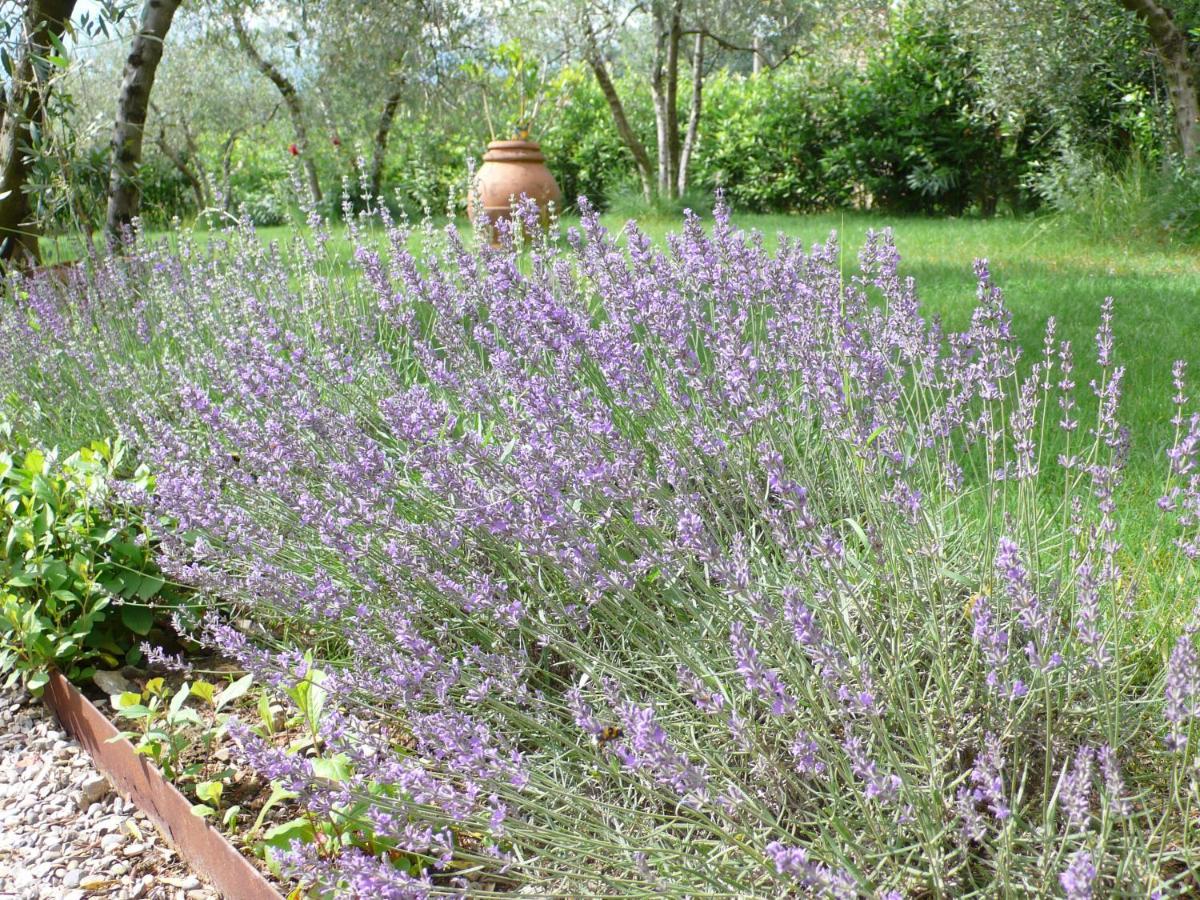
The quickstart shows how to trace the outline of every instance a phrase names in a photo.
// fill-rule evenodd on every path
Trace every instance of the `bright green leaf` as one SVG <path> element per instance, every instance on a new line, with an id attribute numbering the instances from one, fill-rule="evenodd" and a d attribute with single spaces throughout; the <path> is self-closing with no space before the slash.
<path id="1" fill-rule="evenodd" d="M 215 698 L 214 702 L 216 709 L 220 710 L 226 705 L 244 695 L 250 687 L 253 681 L 253 674 L 247 674 L 231 684 L 220 692 Z"/>

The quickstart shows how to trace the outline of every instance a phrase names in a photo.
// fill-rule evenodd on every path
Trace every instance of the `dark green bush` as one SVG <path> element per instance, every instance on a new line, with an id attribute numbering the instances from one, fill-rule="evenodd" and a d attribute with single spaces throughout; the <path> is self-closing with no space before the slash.
<path id="1" fill-rule="evenodd" d="M 58 666 L 70 679 L 86 680 L 98 666 L 111 667 L 140 661 L 139 644 L 161 617 L 185 605 L 186 594 L 166 582 L 153 558 L 153 540 L 134 513 L 115 499 L 111 489 L 125 458 L 121 442 L 96 442 L 63 459 L 14 435 L 10 426 L 0 418 L 0 606 L 0 674 L 9 673 L 9 684 L 21 677 L 35 690 L 45 685 L 49 666 Z M 151 476 L 142 468 L 132 475 L 133 483 L 150 488 Z"/>
<path id="2" fill-rule="evenodd" d="M 1129 154 L 1119 166 L 1110 166 L 1066 152 L 1052 163 L 1039 169 L 1032 181 L 1053 215 L 1087 236 L 1105 241 L 1136 240 L 1162 240 L 1194 243 L 1200 240 L 1200 169 L 1169 158 L 1156 161 L 1137 152 Z"/>
<path id="3" fill-rule="evenodd" d="M 1031 209 L 1047 199 L 1039 184 L 1056 177 L 1057 151 L 1065 145 L 1115 171 L 1135 151 L 1151 159 L 1169 144 L 1163 102 L 1152 85 L 1129 80 L 1129 73 L 1097 60 L 1097 76 L 1080 85 L 1080 109 L 1070 115 L 1041 108 L 1033 98 L 1016 113 L 1001 115 L 987 98 L 973 52 L 924 4 L 913 4 L 894 14 L 889 33 L 861 63 L 830 55 L 791 62 L 752 77 L 720 67 L 707 77 L 699 140 L 691 161 L 689 189 L 710 196 L 720 187 L 736 209 L 768 213 L 869 206 L 903 213 L 962 214 Z M 561 69 L 551 80 L 534 128 L 569 209 L 582 194 L 601 207 L 644 208 L 632 156 L 616 132 L 610 111 L 590 69 L 577 63 Z M 441 213 L 452 197 L 461 211 L 466 193 L 466 159 L 482 157 L 489 135 L 475 94 L 438 107 L 402 109 L 394 123 L 382 190 L 393 211 Z M 283 224 L 294 204 L 290 187 L 296 160 L 289 155 L 290 127 L 281 116 L 258 138 L 237 143 L 230 187 L 234 203 L 260 225 Z M 194 211 L 194 202 L 180 173 L 151 151 L 143 168 L 146 219 L 152 226 Z M 632 127 L 651 154 L 656 150 L 653 110 L 645 70 L 613 68 L 616 85 Z M 316 138 L 311 148 L 327 197 L 321 211 L 339 216 L 341 179 L 358 180 L 348 159 L 369 146 L 360 142 L 339 152 Z M 93 193 L 100 208 L 107 169 L 92 165 Z M 678 100 L 681 129 L 687 119 L 690 91 L 682 89 Z M 207 155 L 219 155 L 217 148 L 201 142 Z"/>
<path id="4" fill-rule="evenodd" d="M 261 185 L 240 194 L 236 200 L 236 211 L 247 216 L 254 225 L 262 227 L 285 225 L 289 218 L 290 201 L 282 186 Z"/>
<path id="5" fill-rule="evenodd" d="M 1031 164 L 1052 152 L 1032 119 L 1019 124 L 1002 119 L 984 105 L 970 53 L 955 43 L 949 30 L 913 13 L 898 20 L 891 39 L 877 50 L 862 71 L 847 63 L 803 61 L 752 77 L 720 70 L 707 79 L 699 142 L 689 171 L 692 190 L 710 195 L 720 187 L 735 208 L 756 212 L 799 212 L 862 205 L 899 211 L 962 215 L 970 209 L 988 215 L 1003 207 L 1022 210 L 1038 200 L 1025 186 Z M 557 98 L 544 116 L 540 136 L 552 168 L 569 202 L 582 193 L 601 206 L 635 207 L 639 191 L 630 155 L 617 136 L 604 99 L 587 69 L 573 68 L 563 73 L 556 84 Z M 617 83 L 632 124 L 650 151 L 654 148 L 651 102 L 643 82 L 626 77 Z M 686 97 L 681 96 L 680 121 L 686 121 Z"/>
<path id="6" fill-rule="evenodd" d="M 477 165 L 486 150 L 487 138 L 483 130 L 449 126 L 435 117 L 422 117 L 406 125 L 403 132 L 394 136 L 390 162 L 385 170 L 384 189 L 385 199 L 410 215 L 421 216 L 427 209 L 434 214 L 442 213 L 451 198 L 464 209 L 467 186 L 467 159 L 474 158 Z"/>
<path id="7" fill-rule="evenodd" d="M 721 187 L 735 208 L 758 212 L 788 212 L 811 211 L 850 204 L 854 188 L 849 178 L 832 175 L 827 160 L 844 138 L 845 83 L 853 74 L 839 67 L 819 69 L 803 64 L 752 77 L 719 73 L 709 81 L 702 121 L 701 138 L 692 170 L 692 183 L 710 191 Z"/>
<path id="8" fill-rule="evenodd" d="M 637 190 L 633 158 L 616 133 L 609 108 L 590 71 L 580 67 L 573 67 L 561 73 L 554 83 L 550 106 L 542 116 L 537 135 L 552 170 L 562 190 L 565 204 L 571 207 L 580 196 L 585 196 L 599 207 L 607 208 L 619 193 Z M 643 140 L 651 139 L 649 95 L 635 84 L 623 81 L 619 86 L 634 127 L 644 132 Z"/>
<path id="9" fill-rule="evenodd" d="M 829 146 L 825 160 L 828 174 L 834 181 L 863 191 L 870 205 L 904 212 L 929 212 L 960 215 L 972 208 L 986 215 L 995 212 L 1002 202 L 1017 208 L 1028 202 L 1021 185 L 1031 160 L 1037 156 L 1029 128 L 1006 122 L 984 106 L 970 52 L 956 44 L 949 30 L 917 14 L 897 20 L 890 43 L 876 55 L 846 93 L 838 141 Z"/>

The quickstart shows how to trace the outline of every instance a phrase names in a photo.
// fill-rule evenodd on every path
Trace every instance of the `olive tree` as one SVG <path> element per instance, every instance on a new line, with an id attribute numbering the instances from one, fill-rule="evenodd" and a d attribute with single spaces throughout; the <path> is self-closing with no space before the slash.
<path id="1" fill-rule="evenodd" d="M 470 32 L 467 4 L 452 0 L 381 0 L 369 4 L 354 0 L 307 0 L 289 5 L 265 0 L 225 0 L 221 3 L 231 36 L 254 69 L 275 87 L 292 125 L 295 151 L 303 168 L 310 193 L 318 202 L 326 193 L 319 174 L 317 149 L 311 135 L 318 129 L 328 133 L 336 172 L 351 176 L 360 158 L 367 160 L 366 191 L 378 195 L 393 123 L 404 102 L 436 80 L 437 69 L 447 66 L 454 51 Z"/>
<path id="2" fill-rule="evenodd" d="M 196 13 L 188 13 L 176 27 L 172 46 L 160 70 L 147 138 L 153 138 L 153 145 L 188 182 L 199 210 L 215 208 L 229 212 L 235 211 L 239 201 L 233 183 L 240 143 L 249 139 L 264 139 L 275 131 L 283 105 L 273 86 L 247 65 L 241 51 L 209 36 Z M 195 72 L 207 69 L 224 73 L 221 79 L 195 78 Z"/>
<path id="3" fill-rule="evenodd" d="M 885 0 L 768 0 L 753 4 L 712 0 L 578 0 L 571 25 L 577 49 L 593 73 L 609 107 L 618 134 L 632 156 L 646 199 L 653 194 L 669 198 L 679 197 L 687 188 L 689 163 L 698 139 L 705 77 L 711 65 L 705 54 L 719 53 L 726 65 L 739 58 L 755 71 L 776 66 L 839 32 L 858 31 L 865 22 L 885 21 Z M 653 158 L 633 128 L 612 72 L 619 66 L 640 72 L 648 84 L 654 108 L 656 151 Z M 686 127 L 679 122 L 681 78 L 686 68 L 689 77 Z"/>
<path id="4" fill-rule="evenodd" d="M 137 169 L 141 160 L 145 129 L 151 94 L 166 38 L 181 0 L 145 0 L 139 24 L 132 38 L 130 51 L 126 59 L 117 105 L 117 111 L 112 140 L 111 174 L 106 219 L 106 229 L 111 245 L 119 245 L 122 234 L 138 211 L 140 197 L 136 179 Z"/>
<path id="5" fill-rule="evenodd" d="M 1170 4 L 1154 0 L 1118 0 L 1120 6 L 1138 18 L 1144 25 L 1146 34 L 1160 61 L 1167 81 L 1177 140 L 1183 157 L 1193 163 L 1200 158 L 1200 15 L 1191 3 Z M 1176 12 L 1185 14 L 1182 18 Z"/>
<path id="6" fill-rule="evenodd" d="M 995 105 L 1017 116 L 1037 104 L 1047 108 L 1059 122 L 1069 123 L 1086 120 L 1090 85 L 1122 85 L 1138 79 L 1163 83 L 1170 114 L 1172 143 L 1182 157 L 1194 164 L 1200 156 L 1200 0 L 1078 0 L 1069 4 L 1053 0 L 1025 0 L 1017 5 L 1006 0 L 909 0 L 920 3 L 932 15 L 942 16 L 972 47 L 980 64 L 980 80 Z"/>
<path id="7" fill-rule="evenodd" d="M 4 12 L 3 59 L 6 78 L 0 87 L 3 103 L 0 107 L 0 265 L 14 261 L 35 262 L 40 260 L 38 238 L 41 232 L 26 185 L 33 163 L 56 72 L 66 66 L 62 40 L 75 8 L 75 0 L 28 0 L 0 3 Z"/>

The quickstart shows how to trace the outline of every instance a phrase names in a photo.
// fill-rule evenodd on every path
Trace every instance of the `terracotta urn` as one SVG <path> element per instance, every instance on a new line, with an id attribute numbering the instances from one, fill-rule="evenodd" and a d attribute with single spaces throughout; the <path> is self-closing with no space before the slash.
<path id="1" fill-rule="evenodd" d="M 510 218 L 512 202 L 524 195 L 537 202 L 542 214 L 543 227 L 548 223 L 548 206 L 552 201 L 556 209 L 561 209 L 562 193 L 545 163 L 545 158 L 537 143 L 525 140 L 491 141 L 471 188 L 468 206 L 468 213 L 473 222 L 477 212 L 485 213 L 491 223 Z M 493 228 L 492 233 L 493 244 L 498 239 Z"/>

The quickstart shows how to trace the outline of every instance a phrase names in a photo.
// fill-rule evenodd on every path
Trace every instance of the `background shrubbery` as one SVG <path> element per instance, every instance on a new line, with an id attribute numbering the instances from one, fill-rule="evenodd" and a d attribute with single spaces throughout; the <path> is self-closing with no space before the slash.
<path id="1" fill-rule="evenodd" d="M 713 66 L 705 81 L 703 112 L 685 200 L 654 200 L 653 209 L 673 214 L 686 205 L 707 207 L 718 187 L 739 211 L 781 213 L 853 208 L 954 216 L 1051 210 L 1093 232 L 1194 238 L 1200 176 L 1172 159 L 1169 113 L 1153 69 L 1130 63 L 1143 52 L 1129 28 L 1110 28 L 1115 52 L 1091 61 L 1090 68 L 1048 73 L 1070 97 L 1025 89 L 1022 83 L 995 87 L 996 67 L 984 65 L 987 48 L 932 3 L 911 3 L 893 14 L 886 32 L 859 45 L 834 45 L 831 53 L 810 52 L 753 75 L 727 59 Z M 569 205 L 584 195 L 602 208 L 648 213 L 629 152 L 618 137 L 607 104 L 587 64 L 574 61 L 547 73 L 536 132 Z M 382 181 L 389 204 L 413 217 L 464 202 L 468 157 L 480 158 L 488 138 L 479 99 L 497 87 L 467 83 L 458 86 L 454 102 L 404 108 L 395 123 Z M 228 186 L 210 161 L 208 174 L 257 225 L 282 225 L 294 212 L 290 123 L 281 113 L 255 126 L 231 146 Z M 196 214 L 197 202 L 181 174 L 150 145 L 142 176 L 145 218 L 154 225 Z M 357 184 L 353 155 L 370 149 L 360 141 L 355 151 L 332 141 L 337 132 L 316 121 L 311 152 L 327 190 L 323 212 L 340 216 L 340 184 Z M 654 145 L 655 124 L 649 85 L 640 72 L 614 65 L 615 82 L 634 130 L 648 148 Z M 80 207 L 101 205 L 105 178 L 80 179 Z M 220 134 L 206 135 L 198 118 L 196 144 L 202 156 L 221 157 Z M 687 119 L 688 90 L 680 84 L 679 121 Z"/>

